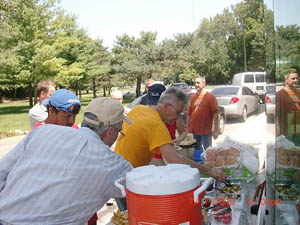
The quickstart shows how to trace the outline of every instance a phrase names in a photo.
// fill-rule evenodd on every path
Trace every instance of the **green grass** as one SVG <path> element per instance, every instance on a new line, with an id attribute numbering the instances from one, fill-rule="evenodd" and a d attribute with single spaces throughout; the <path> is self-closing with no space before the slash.
<path id="1" fill-rule="evenodd" d="M 28 131 L 29 131 L 30 127 L 28 116 L 29 106 L 29 100 L 22 100 L 20 101 L 13 101 L 5 103 L 0 103 L 0 139 L 8 137 L 13 136 L 19 135 Z M 92 94 L 83 94 L 81 100 L 80 100 L 82 105 L 81 109 L 79 113 L 76 118 L 76 123 L 81 124 L 83 117 L 83 113 L 89 102 L 93 99 Z M 127 100 L 122 103 L 126 106 L 133 100 Z M 22 131 L 22 133 L 16 132 L 16 130 Z M 102 95 L 97 95 L 100 96 Z"/>

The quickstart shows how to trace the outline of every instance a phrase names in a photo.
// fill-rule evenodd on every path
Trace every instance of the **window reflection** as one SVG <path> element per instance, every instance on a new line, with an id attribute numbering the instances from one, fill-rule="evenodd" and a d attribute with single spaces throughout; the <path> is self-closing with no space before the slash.
<path id="1" fill-rule="evenodd" d="M 300 21 L 299 17 L 300 1 L 296 0 L 280 1 L 282 0 L 265 0 L 266 9 L 265 10 L 265 22 L 267 25 L 274 24 L 273 32 L 270 26 L 266 26 L 266 64 L 269 71 L 274 71 L 273 81 L 276 83 L 276 144 L 268 147 L 266 173 L 267 187 L 266 194 L 269 198 L 278 200 L 281 202 L 272 207 L 267 207 L 268 215 L 265 215 L 266 220 L 266 224 L 300 224 L 299 216 L 300 208 L 300 185 L 299 183 L 300 177 L 300 91 L 298 78 L 300 70 L 300 49 L 299 45 L 300 41 Z"/>

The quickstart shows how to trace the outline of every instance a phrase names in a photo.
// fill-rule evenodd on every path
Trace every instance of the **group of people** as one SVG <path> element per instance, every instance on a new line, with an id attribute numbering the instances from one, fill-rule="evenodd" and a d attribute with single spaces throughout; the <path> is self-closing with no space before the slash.
<path id="1" fill-rule="evenodd" d="M 226 175 L 219 169 L 211 168 L 183 157 L 175 150 L 175 146 L 186 137 L 186 132 L 182 118 L 188 99 L 185 93 L 180 89 L 173 87 L 166 89 L 149 84 L 146 105 L 137 105 L 124 116 L 124 108 L 121 103 L 122 96 L 107 98 L 98 97 L 92 100 L 83 113 L 83 120 L 80 128 L 75 126 L 75 118 L 81 107 L 80 101 L 74 93 L 65 89 L 55 90 L 55 85 L 47 80 L 46 84 L 47 88 L 43 87 L 38 91 L 39 99 L 38 105 L 31 109 L 29 115 L 32 129 L 22 141 L 0 160 L 0 225 L 17 224 L 84 224 L 96 217 L 95 213 L 112 197 L 117 198 L 118 206 L 124 211 L 127 207 L 119 189 L 114 186 L 114 181 L 124 176 L 133 168 L 149 164 L 155 155 L 167 163 L 175 163 L 186 164 L 198 169 L 201 174 L 205 174 L 222 181 L 226 179 Z M 193 133 L 198 145 L 207 148 L 211 143 L 212 137 L 216 138 L 218 134 L 218 123 L 216 118 L 218 111 L 216 100 L 210 93 L 205 90 L 205 78 L 200 76 L 195 78 L 196 93 L 192 95 L 188 110 L 188 131 Z M 43 118 L 37 115 L 38 109 L 44 114 Z M 109 148 L 115 143 L 114 152 Z M 179 135 L 174 137 L 175 128 Z M 160 94 L 154 94 L 159 89 Z"/>

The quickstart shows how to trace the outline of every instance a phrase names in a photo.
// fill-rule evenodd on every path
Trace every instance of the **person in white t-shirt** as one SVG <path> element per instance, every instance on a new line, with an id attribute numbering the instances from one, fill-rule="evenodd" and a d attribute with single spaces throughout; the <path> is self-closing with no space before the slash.
<path id="1" fill-rule="evenodd" d="M 38 99 L 39 97 L 37 104 L 32 107 L 29 111 L 29 115 L 30 129 L 32 129 L 36 124 L 40 122 L 44 122 L 47 118 L 48 116 L 47 109 L 43 104 L 42 106 L 42 101 L 43 101 L 50 98 L 52 93 L 55 91 L 55 87 L 56 87 L 55 83 L 50 80 L 42 80 L 37 84 L 37 88 L 36 88 Z"/>

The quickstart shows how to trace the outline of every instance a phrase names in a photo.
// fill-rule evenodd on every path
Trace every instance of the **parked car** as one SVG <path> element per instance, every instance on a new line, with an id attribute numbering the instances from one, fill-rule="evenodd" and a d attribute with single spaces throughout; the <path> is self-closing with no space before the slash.
<path id="1" fill-rule="evenodd" d="M 235 86 L 221 86 L 212 90 L 211 93 L 216 96 L 219 106 L 223 106 L 225 108 L 226 118 L 240 118 L 243 122 L 247 120 L 247 118 L 248 114 L 259 111 L 260 104 L 259 103 L 259 99 L 258 95 L 253 92 L 252 90 L 247 87 Z"/>
<path id="2" fill-rule="evenodd" d="M 268 84 L 266 87 L 265 104 L 265 112 L 267 120 L 267 123 L 271 123 L 274 122 L 275 116 L 275 108 L 276 90 L 276 85 L 274 84 Z"/>
<path id="3" fill-rule="evenodd" d="M 223 133 L 225 128 L 226 120 L 225 108 L 223 106 L 219 106 L 219 112 L 218 116 L 219 120 L 219 126 L 220 128 L 219 133 L 221 134 Z M 131 109 L 137 105 L 141 104 L 141 99 L 147 94 L 143 94 L 145 95 L 142 95 L 133 100 L 127 107 Z M 186 123 L 187 111 L 184 111 L 183 119 L 186 126 Z M 189 93 L 188 98 L 191 96 Z M 186 108 L 187 110 L 187 107 Z"/>
<path id="4" fill-rule="evenodd" d="M 136 95 L 135 91 L 128 91 L 124 93 L 123 94 L 123 99 L 133 99 L 137 96 Z"/>
<path id="5" fill-rule="evenodd" d="M 260 97 L 260 103 L 264 103 L 266 90 L 266 72 L 242 72 L 244 73 L 240 73 L 236 74 L 233 76 L 232 85 L 247 87 L 249 88 Z"/>
<path id="6" fill-rule="evenodd" d="M 173 86 L 177 87 L 181 89 L 186 93 L 190 93 L 191 91 L 191 90 L 187 84 L 185 83 L 175 83 L 170 86 L 172 87 Z"/>

